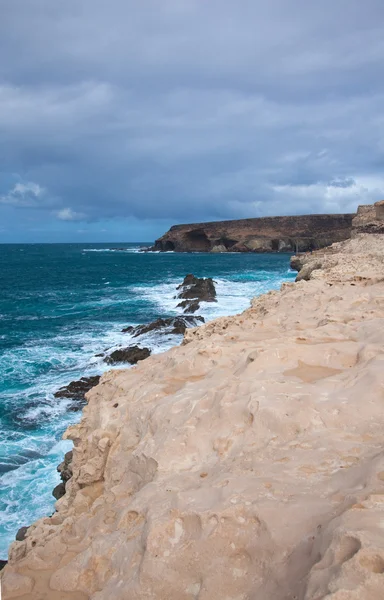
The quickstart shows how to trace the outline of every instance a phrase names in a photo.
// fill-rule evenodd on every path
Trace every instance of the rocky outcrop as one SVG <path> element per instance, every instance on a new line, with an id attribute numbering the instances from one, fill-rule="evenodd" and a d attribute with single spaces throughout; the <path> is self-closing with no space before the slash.
<path id="1" fill-rule="evenodd" d="M 71 399 L 75 401 L 74 403 L 68 406 L 68 410 L 75 411 L 80 411 L 86 402 L 85 395 L 90 389 L 98 384 L 100 380 L 100 376 L 96 375 L 97 376 L 84 377 L 79 380 L 73 381 L 58 390 L 54 395 L 55 398 L 67 399 Z"/>
<path id="2" fill-rule="evenodd" d="M 384 233 L 384 200 L 375 203 L 374 205 L 362 205 L 358 207 L 357 213 L 352 222 L 352 237 L 361 233 L 372 233 L 376 234 L 380 233 Z"/>
<path id="3" fill-rule="evenodd" d="M 384 414 L 383 410 L 384 362 L 384 236 L 360 234 L 322 254 L 321 267 L 312 271 L 308 280 L 284 284 L 281 290 L 256 298 L 242 315 L 217 320 L 186 332 L 184 345 L 154 356 L 134 368 L 104 373 L 100 385 L 89 391 L 81 422 L 69 428 L 64 436 L 74 442 L 72 469 L 65 496 L 56 503 L 57 513 L 30 526 L 25 540 L 11 544 L 8 564 L 1 573 L 5 599 L 35 600 L 267 600 L 382 600 L 384 564 Z"/>
<path id="4" fill-rule="evenodd" d="M 140 361 L 144 360 L 149 357 L 151 353 L 150 349 L 146 348 L 141 348 L 137 346 L 131 346 L 133 347 L 120 348 L 112 352 L 111 354 L 104 358 L 104 362 L 111 365 L 119 363 L 123 363 L 136 364 Z"/>
<path id="5" fill-rule="evenodd" d="M 185 313 L 195 313 L 200 307 L 200 302 L 217 302 L 216 297 L 216 290 L 212 278 L 199 278 L 189 273 L 184 279 L 182 283 L 177 287 L 178 293 L 177 298 L 183 300 L 176 306 L 183 309 Z"/>
<path id="6" fill-rule="evenodd" d="M 153 332 L 169 335 L 170 334 L 180 335 L 185 333 L 185 330 L 190 327 L 194 327 L 200 325 L 205 321 L 203 317 L 199 316 L 186 316 L 171 317 L 169 318 L 160 318 L 151 323 L 137 326 L 129 326 L 123 329 L 122 332 L 131 334 L 133 338 Z"/>
<path id="7" fill-rule="evenodd" d="M 277 217 L 271 217 L 181 225 L 174 226 L 164 235 L 156 241 L 153 250 L 160 251 L 197 252 L 303 252 L 325 247 L 335 242 L 349 239 L 351 232 L 353 214 L 334 214 L 332 215 L 312 215 Z"/>

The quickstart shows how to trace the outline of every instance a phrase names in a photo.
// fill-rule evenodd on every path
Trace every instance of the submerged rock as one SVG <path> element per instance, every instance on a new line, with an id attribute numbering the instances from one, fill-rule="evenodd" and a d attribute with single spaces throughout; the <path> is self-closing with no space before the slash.
<path id="1" fill-rule="evenodd" d="M 200 316 L 177 316 L 179 317 L 160 318 L 155 321 L 148 324 L 140 325 L 135 327 L 131 326 L 123 329 L 122 333 L 131 333 L 134 338 L 154 331 L 165 334 L 183 334 L 188 327 L 193 327 L 205 322 L 204 318 Z"/>
<path id="2" fill-rule="evenodd" d="M 117 349 L 104 359 L 107 364 L 126 363 L 134 364 L 149 357 L 151 353 L 150 349 L 146 348 L 141 348 L 137 346 L 130 347 Z"/>

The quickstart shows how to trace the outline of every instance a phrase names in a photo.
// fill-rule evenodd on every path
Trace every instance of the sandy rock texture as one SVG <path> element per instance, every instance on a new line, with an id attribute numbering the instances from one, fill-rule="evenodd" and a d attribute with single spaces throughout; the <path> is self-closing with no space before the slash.
<path id="1" fill-rule="evenodd" d="M 223 318 L 186 332 L 183 346 L 145 360 L 132 369 L 108 372 L 90 392 L 81 423 L 68 429 L 64 437 L 73 440 L 73 474 L 52 518 L 43 518 L 28 529 L 26 540 L 12 544 L 2 578 L 4 599 L 41 600 L 382 600 L 384 596 L 384 235 L 362 235 L 332 247 L 328 253 L 306 260 L 321 260 L 321 267 L 312 270 L 308 280 L 283 285 L 281 290 L 255 299 L 250 309 L 237 317 Z"/>

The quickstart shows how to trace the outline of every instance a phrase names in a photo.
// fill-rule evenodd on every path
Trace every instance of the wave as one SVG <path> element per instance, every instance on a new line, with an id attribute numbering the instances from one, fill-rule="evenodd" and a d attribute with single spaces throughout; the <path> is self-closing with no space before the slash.
<path id="1" fill-rule="evenodd" d="M 138 247 L 116 248 L 84 248 L 83 247 L 82 252 L 95 252 L 106 253 L 104 252 L 111 253 L 122 253 L 120 254 L 129 253 L 142 253 L 144 248 L 139 246 Z"/>

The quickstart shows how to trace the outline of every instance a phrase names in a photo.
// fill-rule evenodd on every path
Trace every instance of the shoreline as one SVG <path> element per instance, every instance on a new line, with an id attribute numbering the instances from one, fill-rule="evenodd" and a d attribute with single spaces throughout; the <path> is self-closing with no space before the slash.
<path id="1" fill-rule="evenodd" d="M 362 235 L 305 258 L 309 280 L 282 284 L 280 292 L 270 292 L 253 300 L 251 308 L 238 316 L 218 318 L 196 329 L 187 330 L 182 346 L 148 358 L 130 371 L 108 371 L 90 393 L 80 424 L 70 427 L 64 436 L 74 442 L 73 475 L 66 494 L 57 504 L 58 513 L 31 526 L 26 540 L 12 544 L 2 582 L 10 598 L 69 598 L 73 600 L 123 598 L 194 599 L 204 590 L 204 599 L 257 597 L 262 600 L 296 598 L 311 600 L 324 597 L 331 582 L 335 592 L 344 588 L 352 570 L 358 573 L 359 598 L 373 600 L 381 591 L 379 563 L 384 565 L 384 538 L 372 536 L 367 522 L 363 536 L 359 529 L 366 516 L 374 523 L 383 518 L 380 499 L 384 469 L 383 424 L 380 400 L 384 312 L 383 235 Z M 369 400 L 361 407 L 361 400 L 369 393 Z"/>

